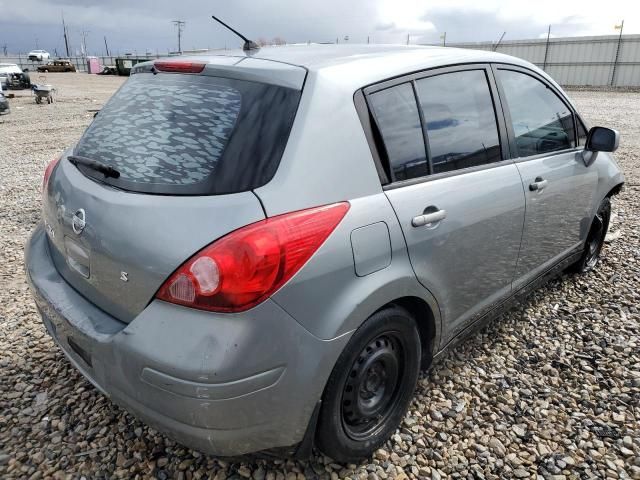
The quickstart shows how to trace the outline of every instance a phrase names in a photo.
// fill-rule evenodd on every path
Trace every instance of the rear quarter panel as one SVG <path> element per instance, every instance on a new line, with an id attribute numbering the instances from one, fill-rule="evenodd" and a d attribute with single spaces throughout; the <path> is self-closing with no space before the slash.
<path id="1" fill-rule="evenodd" d="M 264 205 L 267 217 L 292 211 L 366 196 L 382 192 L 380 183 L 364 133 L 353 102 L 354 91 L 344 88 L 337 73 L 324 69 L 319 71 L 311 70 L 307 77 L 299 107 L 290 135 L 288 143 L 275 176 L 268 184 L 255 190 Z"/>
<path id="2" fill-rule="evenodd" d="M 440 316 L 435 298 L 417 281 L 410 264 L 403 235 L 394 212 L 384 193 L 350 200 L 350 210 L 338 227 L 310 260 L 273 298 L 278 304 L 315 336 L 327 340 L 355 330 L 372 314 L 386 304 L 402 297 L 417 297 L 426 301 L 434 315 L 436 332 L 434 342 L 439 342 L 440 330 Z M 378 222 L 384 222 L 388 228 L 392 261 L 386 267 L 364 276 L 356 276 L 353 253 L 351 246 L 351 234 L 355 229 Z M 426 319 L 415 319 L 419 322 Z"/>

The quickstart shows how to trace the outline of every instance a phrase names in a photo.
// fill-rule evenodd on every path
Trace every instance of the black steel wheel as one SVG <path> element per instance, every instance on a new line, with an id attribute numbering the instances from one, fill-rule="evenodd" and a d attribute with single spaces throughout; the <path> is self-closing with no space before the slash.
<path id="1" fill-rule="evenodd" d="M 419 335 L 415 321 L 406 310 L 394 306 L 380 311 L 373 315 L 355 332 L 336 363 L 325 388 L 316 434 L 317 445 L 326 454 L 336 460 L 344 462 L 354 461 L 368 456 L 386 440 L 398 426 L 408 407 L 414 392 L 421 360 L 421 347 Z"/>
<path id="2" fill-rule="evenodd" d="M 594 269 L 598 263 L 609 225 L 611 213 L 611 207 L 609 198 L 605 198 L 600 205 L 591 225 L 585 244 L 584 250 L 582 256 L 579 261 L 572 266 L 572 270 L 578 273 L 585 273 Z"/>
<path id="3" fill-rule="evenodd" d="M 357 360 L 353 364 L 343 390 L 342 409 L 342 420 L 345 431 L 353 440 L 360 440 L 369 436 L 382 425 L 397 403 L 397 392 L 402 374 L 402 368 L 405 361 L 400 340 L 396 336 L 396 332 L 389 332 L 372 340 L 360 353 Z"/>

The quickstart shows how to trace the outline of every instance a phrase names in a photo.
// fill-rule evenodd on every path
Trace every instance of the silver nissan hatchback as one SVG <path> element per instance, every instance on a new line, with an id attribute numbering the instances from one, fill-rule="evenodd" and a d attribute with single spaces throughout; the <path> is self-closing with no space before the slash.
<path id="1" fill-rule="evenodd" d="M 196 449 L 223 456 L 265 451 L 281 455 L 308 455 L 313 444 L 338 461 L 366 457 L 395 431 L 410 403 L 419 373 L 455 343 L 550 275 L 568 267 L 581 273 L 596 266 L 610 217 L 610 197 L 622 188 L 623 175 L 610 154 L 618 145 L 618 132 L 604 127 L 588 128 L 560 87 L 545 73 L 525 61 L 496 53 L 431 47 L 305 45 L 154 61 L 134 66 L 131 77 L 111 98 L 77 142 L 46 168 L 43 185 L 43 220 L 26 247 L 28 279 L 47 330 L 72 363 L 104 394 L 151 426 Z"/>

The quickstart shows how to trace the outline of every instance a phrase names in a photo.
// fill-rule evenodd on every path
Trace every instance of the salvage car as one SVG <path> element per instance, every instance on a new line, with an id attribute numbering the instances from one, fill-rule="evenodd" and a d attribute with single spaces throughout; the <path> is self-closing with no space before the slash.
<path id="1" fill-rule="evenodd" d="M 17 64 L 7 63 L 0 63 L 0 85 L 3 85 L 6 90 L 8 84 L 9 74 L 22 74 L 23 72 L 21 68 Z"/>
<path id="2" fill-rule="evenodd" d="M 7 99 L 4 95 L 3 88 L 1 84 L 0 85 L 0 115 L 9 114 L 10 112 L 10 108 L 9 103 Z"/>
<path id="3" fill-rule="evenodd" d="M 624 176 L 611 155 L 620 141 L 615 129 L 587 125 L 561 87 L 542 70 L 523 60 L 493 52 L 434 47 L 308 45 L 156 60 L 133 66 L 132 76 L 99 112 L 78 142 L 49 164 L 44 174 L 42 220 L 26 246 L 26 266 L 31 289 L 48 332 L 76 368 L 115 402 L 160 431 L 195 449 L 221 456 L 260 451 L 280 455 L 308 455 L 313 445 L 337 461 L 352 461 L 370 454 L 396 430 L 412 399 L 419 371 L 443 356 L 448 349 L 547 278 L 565 269 L 586 273 L 596 267 L 611 216 L 611 197 L 621 190 Z"/>
<path id="4" fill-rule="evenodd" d="M 47 51 L 43 50 L 33 50 L 28 53 L 28 59 L 31 61 L 42 61 L 50 59 L 50 55 Z"/>
<path id="5" fill-rule="evenodd" d="M 56 60 L 43 65 L 37 67 L 37 72 L 76 72 L 76 68 L 74 64 L 67 60 Z"/>
<path id="6" fill-rule="evenodd" d="M 27 71 L 23 71 L 22 73 L 11 73 L 7 74 L 7 78 L 6 85 L 7 89 L 31 89 L 31 82 L 30 77 Z"/>

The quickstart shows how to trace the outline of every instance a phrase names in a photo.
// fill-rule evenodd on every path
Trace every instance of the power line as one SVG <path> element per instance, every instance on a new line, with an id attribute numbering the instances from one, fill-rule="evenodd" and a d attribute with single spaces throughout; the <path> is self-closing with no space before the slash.
<path id="1" fill-rule="evenodd" d="M 182 54 L 181 43 L 181 36 L 183 31 L 186 24 L 186 22 L 181 20 L 173 20 L 172 23 L 177 27 L 178 39 L 178 52 Z"/>

